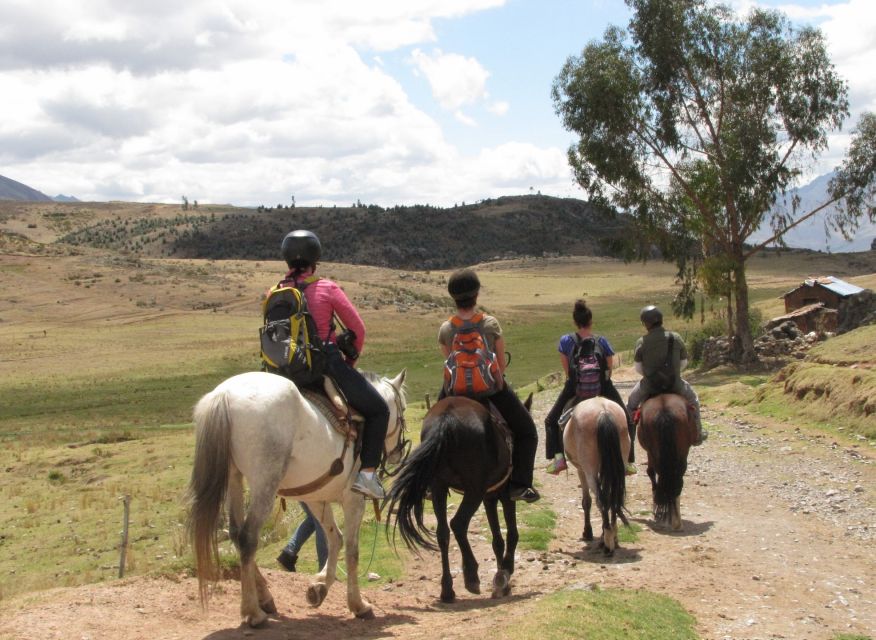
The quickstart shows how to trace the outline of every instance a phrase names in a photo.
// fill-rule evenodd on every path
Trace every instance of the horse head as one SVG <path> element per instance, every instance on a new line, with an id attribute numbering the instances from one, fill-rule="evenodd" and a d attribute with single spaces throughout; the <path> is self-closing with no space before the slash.
<path id="1" fill-rule="evenodd" d="M 407 427 L 404 415 L 406 407 L 406 400 L 404 386 L 406 375 L 406 369 L 403 369 L 394 379 L 382 378 L 378 388 L 386 401 L 390 411 L 390 416 L 384 444 L 386 463 L 394 465 L 398 465 L 406 458 L 412 444 L 406 437 Z"/>

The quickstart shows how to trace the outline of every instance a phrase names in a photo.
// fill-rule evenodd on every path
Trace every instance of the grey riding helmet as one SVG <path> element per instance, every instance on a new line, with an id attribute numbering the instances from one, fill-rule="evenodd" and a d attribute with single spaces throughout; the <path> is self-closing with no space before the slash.
<path id="1" fill-rule="evenodd" d="M 650 329 L 651 327 L 662 325 L 663 319 L 663 314 L 655 305 L 648 305 L 641 310 L 640 315 L 640 319 L 645 326 Z"/>
<path id="2" fill-rule="evenodd" d="M 281 249 L 283 257 L 290 267 L 296 266 L 305 263 L 308 265 L 316 265 L 321 256 L 321 244 L 317 236 L 312 232 L 308 230 L 296 230 L 287 234 L 282 241 Z"/>

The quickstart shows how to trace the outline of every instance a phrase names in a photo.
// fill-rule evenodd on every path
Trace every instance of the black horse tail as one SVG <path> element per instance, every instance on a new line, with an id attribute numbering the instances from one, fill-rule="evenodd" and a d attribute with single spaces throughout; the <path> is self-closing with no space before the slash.
<path id="1" fill-rule="evenodd" d="M 597 420 L 597 445 L 600 458 L 600 470 L 597 476 L 597 495 L 601 506 L 607 513 L 620 514 L 624 506 L 625 496 L 625 466 L 620 444 L 620 437 L 616 426 L 610 414 L 606 411 L 602 411 Z"/>
<path id="2" fill-rule="evenodd" d="M 678 454 L 677 445 L 677 435 L 678 426 L 671 412 L 665 409 L 657 415 L 654 423 L 658 441 L 659 454 L 656 472 L 657 477 L 654 495 L 655 511 L 655 516 L 658 520 L 668 517 L 671 513 L 671 509 L 683 489 L 684 462 Z"/>
<path id="3" fill-rule="evenodd" d="M 438 549 L 434 543 L 434 533 L 423 524 L 424 501 L 438 467 L 442 462 L 452 438 L 452 428 L 456 419 L 452 415 L 444 414 L 438 416 L 427 436 L 413 451 L 402 466 L 392 485 L 389 495 L 390 503 L 390 513 L 395 512 L 396 528 L 409 550 L 418 546 L 432 550 Z"/>

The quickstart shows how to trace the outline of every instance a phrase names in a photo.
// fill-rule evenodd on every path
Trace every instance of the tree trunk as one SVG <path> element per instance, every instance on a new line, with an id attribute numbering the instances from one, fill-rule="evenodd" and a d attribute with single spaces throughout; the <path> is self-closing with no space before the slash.
<path id="1" fill-rule="evenodd" d="M 754 347 L 751 329 L 749 322 L 749 308 L 748 289 L 745 271 L 745 263 L 741 250 L 736 257 L 737 262 L 734 268 L 734 290 L 736 301 L 736 333 L 734 343 L 731 348 L 731 356 L 736 363 L 743 364 L 749 364 L 757 361 L 757 355 Z"/>

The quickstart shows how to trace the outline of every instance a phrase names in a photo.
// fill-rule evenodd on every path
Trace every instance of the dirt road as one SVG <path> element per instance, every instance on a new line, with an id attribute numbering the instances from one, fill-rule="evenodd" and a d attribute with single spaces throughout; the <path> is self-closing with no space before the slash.
<path id="1" fill-rule="evenodd" d="M 357 637 L 439 638 L 480 637 L 499 624 L 509 625 L 535 607 L 543 595 L 564 588 L 643 588 L 675 598 L 697 618 L 697 631 L 706 639 L 834 638 L 838 633 L 876 635 L 876 454 L 866 443 L 841 445 L 824 436 L 803 433 L 789 426 L 771 425 L 770 429 L 732 416 L 705 411 L 713 433 L 705 445 L 693 451 L 681 503 L 685 529 L 678 534 L 651 528 L 650 487 L 644 468 L 628 482 L 628 507 L 643 529 L 637 543 L 623 546 L 611 560 L 579 541 L 583 523 L 576 475 L 553 477 L 536 471 L 544 498 L 558 514 L 557 535 L 547 553 L 520 551 L 510 600 L 498 601 L 466 593 L 457 577 L 457 604 L 443 605 L 438 602 L 438 554 L 427 554 L 411 563 L 406 577 L 394 584 L 367 590 L 378 615 L 374 621 L 352 620 L 345 607 L 343 585 L 335 585 L 321 609 L 308 609 L 304 597 L 308 577 L 268 569 L 266 574 L 281 613 L 265 629 L 251 630 L 238 625 L 239 586 L 232 581 L 221 584 L 206 615 L 198 609 L 195 580 L 130 579 L 108 584 L 43 592 L 1 603 L 0 638 L 20 639 L 185 638 L 334 639 Z M 473 535 L 485 590 L 494 569 L 484 519 L 480 515 Z M 545 398 L 535 412 L 543 417 Z"/>

